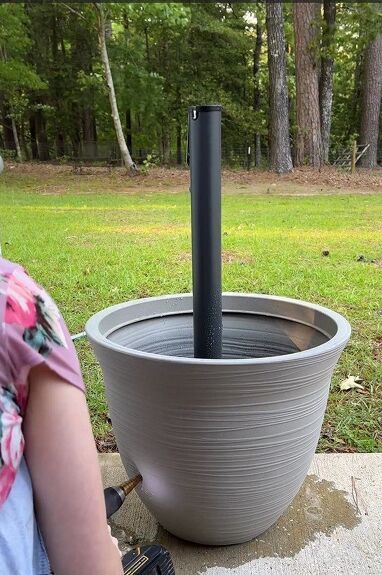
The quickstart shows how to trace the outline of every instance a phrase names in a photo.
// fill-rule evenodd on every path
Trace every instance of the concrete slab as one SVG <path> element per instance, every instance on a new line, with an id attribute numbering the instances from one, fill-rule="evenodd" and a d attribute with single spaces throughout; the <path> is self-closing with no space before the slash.
<path id="1" fill-rule="evenodd" d="M 382 575 L 382 515 L 381 498 L 382 476 L 382 454 L 320 454 L 315 456 L 307 478 L 299 493 L 287 511 L 274 526 L 261 536 L 246 544 L 224 547 L 205 547 L 191 544 L 178 539 L 161 528 L 139 499 L 135 493 L 131 494 L 121 509 L 113 518 L 113 529 L 123 545 L 156 541 L 167 547 L 171 553 L 177 575 Z M 118 454 L 100 454 L 99 458 L 105 486 L 114 485 L 125 480 L 126 476 Z"/>

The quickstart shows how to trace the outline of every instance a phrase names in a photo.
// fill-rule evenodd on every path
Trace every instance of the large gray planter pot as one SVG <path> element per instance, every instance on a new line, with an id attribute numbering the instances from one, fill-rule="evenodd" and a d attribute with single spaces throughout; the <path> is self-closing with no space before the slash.
<path id="1" fill-rule="evenodd" d="M 88 321 L 86 331 L 103 370 L 111 417 L 121 457 L 129 475 L 142 473 L 143 483 L 138 495 L 167 530 L 182 538 L 199 543 L 217 545 L 238 543 L 252 539 L 270 527 L 289 505 L 301 486 L 315 451 L 324 415 L 333 370 L 350 336 L 350 326 L 342 316 L 326 308 L 300 301 L 264 295 L 224 294 L 223 299 L 223 360 L 194 359 L 192 340 L 192 295 L 179 295 L 137 300 L 111 307 L 98 313 Z"/>

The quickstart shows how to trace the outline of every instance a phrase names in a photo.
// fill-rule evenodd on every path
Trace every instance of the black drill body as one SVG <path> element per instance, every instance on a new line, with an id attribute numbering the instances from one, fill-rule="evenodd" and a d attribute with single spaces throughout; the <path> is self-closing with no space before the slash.
<path id="1" fill-rule="evenodd" d="M 122 557 L 123 575 L 175 575 L 173 564 L 169 552 L 162 546 L 158 544 L 150 544 L 152 545 L 137 546 Z M 138 477 L 120 486 L 109 487 L 104 490 L 106 512 L 107 518 L 111 517 L 122 505 L 127 495 L 140 481 L 142 477 Z"/>

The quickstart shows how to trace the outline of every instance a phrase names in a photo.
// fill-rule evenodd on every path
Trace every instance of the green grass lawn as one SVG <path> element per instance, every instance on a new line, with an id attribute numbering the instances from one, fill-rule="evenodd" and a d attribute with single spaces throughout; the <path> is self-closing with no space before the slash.
<path id="1" fill-rule="evenodd" d="M 382 195 L 337 195 L 291 196 L 246 194 L 245 186 L 240 186 L 240 194 L 225 195 L 223 199 L 224 290 L 267 293 L 304 299 L 331 307 L 348 317 L 353 329 L 353 335 L 336 371 L 320 443 L 320 450 L 346 450 L 377 451 L 382 447 Z M 90 315 L 102 308 L 131 298 L 191 291 L 191 280 L 189 194 L 184 192 L 170 193 L 162 183 L 160 192 L 146 191 L 144 182 L 133 187 L 131 193 L 120 193 L 112 177 L 59 176 L 55 189 L 53 175 L 47 188 L 42 186 L 36 175 L 6 173 L 0 179 L 1 240 L 4 257 L 22 263 L 35 278 L 48 289 L 57 301 L 72 333 L 81 331 Z M 110 432 L 100 370 L 87 342 L 82 340 L 77 345 L 86 382 L 94 432 L 98 439 L 107 438 Z M 360 376 L 364 381 L 365 393 L 339 391 L 339 382 L 349 374 Z M 322 256 L 323 250 L 329 250 L 329 256 Z"/>

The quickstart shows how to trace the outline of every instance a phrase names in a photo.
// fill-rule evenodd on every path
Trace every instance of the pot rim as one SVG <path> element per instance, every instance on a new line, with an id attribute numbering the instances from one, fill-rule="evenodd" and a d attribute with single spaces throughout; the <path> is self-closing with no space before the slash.
<path id="1" fill-rule="evenodd" d="M 140 298 L 107 307 L 90 317 L 85 326 L 87 337 L 99 345 L 127 355 L 143 359 L 180 364 L 227 366 L 271 364 L 312 358 L 345 346 L 351 334 L 351 327 L 348 321 L 340 314 L 326 307 L 301 300 L 280 296 L 240 292 L 223 292 L 222 296 L 237 297 L 255 297 L 259 299 L 270 300 L 298 305 L 319 312 L 334 321 L 337 327 L 336 333 L 324 343 L 309 349 L 289 354 L 265 357 L 238 359 L 208 359 L 165 355 L 142 351 L 120 345 L 111 341 L 99 329 L 100 322 L 112 312 L 144 302 L 167 300 L 179 298 L 192 298 L 192 293 L 186 293 L 156 296 L 148 298 Z"/>

